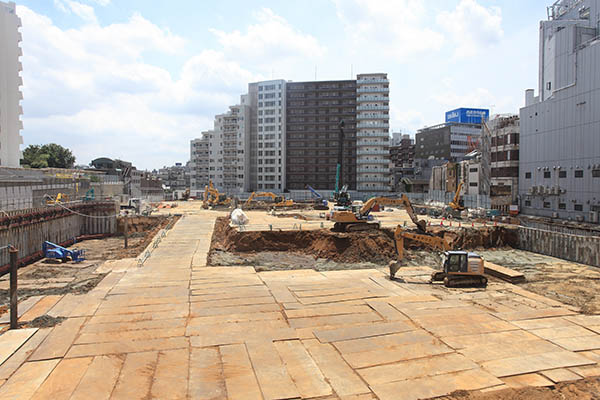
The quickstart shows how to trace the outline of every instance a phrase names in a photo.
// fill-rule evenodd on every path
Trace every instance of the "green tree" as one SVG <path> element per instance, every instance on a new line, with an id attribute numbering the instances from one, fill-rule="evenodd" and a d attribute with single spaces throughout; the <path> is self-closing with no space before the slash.
<path id="1" fill-rule="evenodd" d="M 43 145 L 29 145 L 23 152 L 23 159 L 21 163 L 23 166 L 27 166 L 31 168 L 45 168 L 49 167 L 56 168 L 72 168 L 75 163 L 75 157 L 69 149 L 54 143 Z"/>

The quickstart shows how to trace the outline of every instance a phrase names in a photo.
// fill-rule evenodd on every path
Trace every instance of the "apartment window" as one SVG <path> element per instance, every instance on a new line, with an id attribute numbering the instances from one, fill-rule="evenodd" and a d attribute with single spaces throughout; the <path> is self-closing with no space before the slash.
<path id="1" fill-rule="evenodd" d="M 559 203 L 558 208 L 561 210 L 566 210 L 566 203 Z"/>
<path id="2" fill-rule="evenodd" d="M 471 187 L 477 187 L 478 185 L 478 183 L 476 182 L 470 182 L 469 185 Z"/>
<path id="3" fill-rule="evenodd" d="M 600 178 L 600 169 L 594 169 L 596 170 L 592 170 L 592 177 L 596 178 Z"/>
<path id="4" fill-rule="evenodd" d="M 525 179 L 531 179 L 532 174 L 530 173 L 532 172 L 526 172 L 525 175 Z"/>
<path id="5" fill-rule="evenodd" d="M 574 210 L 577 211 L 583 211 L 583 205 L 579 204 L 575 204 L 574 206 Z"/>
<path id="6" fill-rule="evenodd" d="M 583 170 L 576 170 L 574 174 L 575 178 L 583 178 L 584 174 Z"/>
<path id="7" fill-rule="evenodd" d="M 549 171 L 545 171 L 544 174 L 544 178 L 547 179 L 551 178 L 551 172 Z"/>
<path id="8" fill-rule="evenodd" d="M 525 206 L 530 207 L 531 205 L 531 201 L 529 200 L 525 200 Z"/>
<path id="9" fill-rule="evenodd" d="M 551 207 L 551 203 L 549 202 L 544 202 L 543 205 L 544 208 L 549 208 Z"/>
<path id="10" fill-rule="evenodd" d="M 470 172 L 478 172 L 478 168 L 470 168 Z"/>
<path id="11" fill-rule="evenodd" d="M 566 178 L 567 176 L 567 171 L 559 171 L 559 178 Z"/>

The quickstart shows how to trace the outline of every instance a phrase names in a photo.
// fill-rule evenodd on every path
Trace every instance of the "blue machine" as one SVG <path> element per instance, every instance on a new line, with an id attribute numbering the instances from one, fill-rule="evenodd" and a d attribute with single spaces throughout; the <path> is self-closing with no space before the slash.
<path id="1" fill-rule="evenodd" d="M 85 249 L 77 250 L 70 250 L 56 244 L 52 243 L 46 240 L 42 245 L 42 250 L 45 258 L 61 259 L 64 263 L 70 259 L 74 262 L 78 263 L 85 260 Z"/>
<path id="2" fill-rule="evenodd" d="M 327 201 L 322 195 L 309 185 L 306 185 L 306 188 L 309 189 L 314 200 L 314 209 L 319 210 L 328 210 L 328 203 Z"/>

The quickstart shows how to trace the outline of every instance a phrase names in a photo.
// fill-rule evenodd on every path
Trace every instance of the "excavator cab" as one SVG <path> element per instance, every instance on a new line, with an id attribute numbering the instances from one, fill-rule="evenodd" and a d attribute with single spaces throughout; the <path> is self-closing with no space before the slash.
<path id="1" fill-rule="evenodd" d="M 437 271 L 432 274 L 431 281 L 443 281 L 446 287 L 465 286 L 487 286 L 488 281 L 484 274 L 484 261 L 482 257 L 476 253 L 463 251 L 449 251 L 444 253 L 444 258 L 442 266 L 443 271 Z"/>

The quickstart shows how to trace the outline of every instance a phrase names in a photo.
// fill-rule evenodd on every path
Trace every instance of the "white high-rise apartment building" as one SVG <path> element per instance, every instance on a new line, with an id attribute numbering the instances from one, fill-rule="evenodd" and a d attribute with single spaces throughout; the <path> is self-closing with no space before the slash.
<path id="1" fill-rule="evenodd" d="M 222 156 L 223 180 L 223 186 L 217 186 L 218 189 L 228 193 L 242 192 L 249 187 L 249 176 L 246 172 L 246 152 L 249 147 L 250 109 L 248 105 L 236 105 L 230 107 L 230 111 L 217 117 L 218 121 L 215 122 L 215 132 L 222 134 L 222 138 L 223 152 Z"/>
<path id="2" fill-rule="evenodd" d="M 250 190 L 263 190 L 275 192 L 280 192 L 284 190 L 285 186 L 286 156 L 285 152 L 286 146 L 285 128 L 286 80 L 272 80 L 249 84 L 249 90 L 247 100 L 251 108 L 250 151 Z"/>
<path id="3" fill-rule="evenodd" d="M 390 174 L 389 167 L 390 163 L 389 146 L 389 81 L 386 73 L 374 73 L 357 75 L 356 127 L 357 141 L 357 191 L 375 192 L 390 191 Z"/>
<path id="4" fill-rule="evenodd" d="M 190 147 L 190 166 L 191 170 L 190 187 L 190 196 L 201 197 L 209 180 L 209 136 L 210 132 L 203 132 L 201 138 L 191 140 Z"/>
<path id="5" fill-rule="evenodd" d="M 21 20 L 16 14 L 16 7 L 14 2 L 5 3 L 0 1 L 0 166 L 19 167 L 22 154 L 19 147 L 23 142 L 20 132 L 23 126 L 20 116 L 23 112 L 20 103 L 23 97 L 20 88 L 23 82 L 21 77 L 22 65 L 19 58 L 23 54 L 19 44 L 23 39 L 18 29 L 21 25 Z"/>

